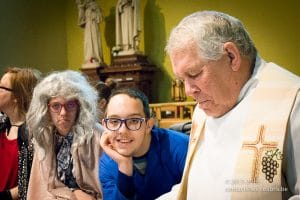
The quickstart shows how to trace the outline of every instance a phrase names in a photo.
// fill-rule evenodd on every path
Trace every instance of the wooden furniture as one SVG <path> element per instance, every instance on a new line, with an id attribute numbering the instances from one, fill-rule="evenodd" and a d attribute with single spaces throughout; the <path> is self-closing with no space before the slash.
<path id="1" fill-rule="evenodd" d="M 155 66 L 150 64 L 147 59 L 147 56 L 139 54 L 134 55 L 116 56 L 112 57 L 112 65 L 101 68 L 98 68 L 98 75 L 101 81 L 105 81 L 108 78 L 112 78 L 116 80 L 121 87 L 125 86 L 126 87 L 135 87 L 139 89 L 145 93 L 148 97 L 150 102 L 152 101 L 151 96 L 151 80 L 155 71 Z"/>
<path id="2" fill-rule="evenodd" d="M 191 101 L 193 102 L 178 102 L 158 103 L 150 104 L 151 113 L 153 114 L 157 121 L 157 125 L 158 127 L 167 128 L 174 124 L 182 122 L 186 122 L 191 121 L 191 120 L 196 103 L 197 102 Z"/>
<path id="3" fill-rule="evenodd" d="M 81 68 L 80 70 L 86 75 L 89 81 L 93 86 L 97 84 L 97 83 L 100 79 L 99 80 L 98 71 L 97 73 L 98 68 Z"/>

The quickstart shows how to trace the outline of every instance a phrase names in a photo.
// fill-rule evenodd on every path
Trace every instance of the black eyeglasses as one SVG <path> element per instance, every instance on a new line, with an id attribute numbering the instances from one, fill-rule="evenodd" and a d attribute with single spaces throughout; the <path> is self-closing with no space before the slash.
<path id="1" fill-rule="evenodd" d="M 125 119 L 113 118 L 105 118 L 104 120 L 106 128 L 112 131 L 116 131 L 121 127 L 123 123 L 125 124 L 126 128 L 132 131 L 136 131 L 140 129 L 143 122 L 146 121 L 146 118 L 129 118 Z"/>
<path id="2" fill-rule="evenodd" d="M 69 101 L 65 102 L 67 103 L 62 104 L 58 102 L 49 103 L 48 106 L 51 112 L 56 113 L 60 113 L 63 106 L 67 112 L 68 110 L 68 112 L 77 110 L 78 106 L 79 106 L 77 100 L 71 100 Z"/>
<path id="3" fill-rule="evenodd" d="M 0 89 L 12 92 L 13 90 L 13 89 L 2 86 L 0 86 Z"/>

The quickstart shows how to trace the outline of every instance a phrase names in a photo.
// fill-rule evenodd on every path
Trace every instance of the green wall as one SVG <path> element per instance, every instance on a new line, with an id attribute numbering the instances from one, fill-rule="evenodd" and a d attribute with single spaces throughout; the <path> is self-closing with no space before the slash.
<path id="1" fill-rule="evenodd" d="M 299 10 L 300 1 L 292 0 L 279 1 L 263 0 L 242 1 L 234 0 L 148 0 L 141 0 L 142 33 L 140 49 L 148 56 L 150 62 L 156 65 L 157 69 L 153 82 L 153 102 L 163 102 L 170 101 L 170 89 L 173 76 L 170 61 L 164 52 L 164 46 L 171 30 L 184 16 L 199 10 L 216 10 L 226 12 L 242 20 L 253 39 L 261 56 L 266 60 L 274 62 L 299 75 L 300 71 L 298 57 L 300 46 L 300 14 Z M 75 0 L 0 0 L 0 74 L 6 66 L 11 65 L 36 67 L 44 72 L 69 68 L 79 70 L 83 61 L 83 29 L 77 25 L 78 12 Z M 115 42 L 114 26 L 115 22 L 115 6 L 118 0 L 97 0 L 103 12 L 103 22 L 99 24 L 105 63 L 110 64 L 110 52 Z"/>
<path id="2" fill-rule="evenodd" d="M 171 81 L 173 78 L 170 61 L 164 52 L 164 46 L 171 30 L 183 17 L 193 12 L 200 10 L 216 10 L 228 13 L 242 20 L 244 24 L 247 28 L 255 43 L 261 56 L 268 61 L 274 62 L 282 66 L 299 75 L 300 75 L 300 62 L 298 59 L 300 44 L 299 34 L 300 36 L 300 13 L 298 12 L 300 4 L 299 1 L 291 0 L 281 1 L 259 0 L 246 1 L 230 0 L 225 1 L 219 0 L 141 0 L 142 28 L 142 33 L 141 48 L 150 61 L 157 66 L 157 71 L 154 78 L 152 91 L 154 98 L 154 102 L 163 102 L 170 101 L 170 93 Z M 83 31 L 76 26 L 77 20 L 77 9 L 73 1 L 69 1 L 68 8 L 67 26 L 68 38 L 68 58 L 70 66 L 80 66 L 83 59 L 82 52 L 82 43 Z M 104 54 L 104 59 L 107 64 L 110 64 L 110 51 L 114 43 L 114 23 L 115 7 L 117 0 L 98 0 L 99 6 L 102 8 L 104 21 L 100 25 Z"/>
<path id="3" fill-rule="evenodd" d="M 44 72 L 60 69 L 68 67 L 67 53 L 65 16 L 65 5 L 64 1 L 58 0 L 6 0 L 1 0 L 0 3 L 0 55 L 0 74 L 8 66 L 24 66 L 37 68 Z"/>

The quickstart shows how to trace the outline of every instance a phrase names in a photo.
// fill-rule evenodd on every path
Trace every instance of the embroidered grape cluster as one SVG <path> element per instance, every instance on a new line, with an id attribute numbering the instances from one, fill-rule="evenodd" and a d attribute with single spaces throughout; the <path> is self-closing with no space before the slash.
<path id="1" fill-rule="evenodd" d="M 264 157 L 263 155 L 262 162 L 262 172 L 266 174 L 265 175 L 266 180 L 272 183 L 275 175 L 277 175 L 277 170 L 279 167 L 279 163 L 276 161 L 284 159 L 283 158 L 283 155 L 277 147 L 277 149 L 268 151 L 267 150 Z"/>
<path id="2" fill-rule="evenodd" d="M 262 163 L 263 169 L 262 167 L 262 172 L 266 174 L 265 175 L 266 181 L 267 179 L 269 183 L 272 183 L 275 175 L 277 175 L 277 168 L 279 167 L 279 163 L 270 156 L 264 156 L 262 159 Z"/>

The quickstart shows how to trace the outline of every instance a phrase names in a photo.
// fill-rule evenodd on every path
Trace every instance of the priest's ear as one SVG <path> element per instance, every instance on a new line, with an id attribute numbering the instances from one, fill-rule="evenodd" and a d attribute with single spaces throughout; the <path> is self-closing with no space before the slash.
<path id="1" fill-rule="evenodd" d="M 241 57 L 240 52 L 236 44 L 232 42 L 226 42 L 223 47 L 230 61 L 232 70 L 234 71 L 238 71 L 240 67 L 241 63 Z"/>

